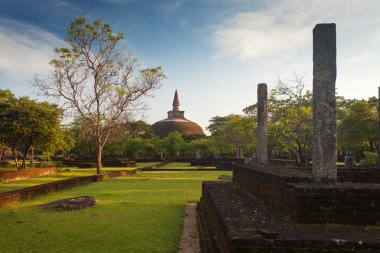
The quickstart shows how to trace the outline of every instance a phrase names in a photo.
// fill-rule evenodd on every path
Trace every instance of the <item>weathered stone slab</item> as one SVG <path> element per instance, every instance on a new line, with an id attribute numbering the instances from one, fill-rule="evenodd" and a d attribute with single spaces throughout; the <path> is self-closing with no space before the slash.
<path id="1" fill-rule="evenodd" d="M 327 181 L 336 181 L 337 177 L 336 160 L 337 155 L 336 146 L 336 105 L 335 92 L 336 70 L 336 24 L 317 24 L 313 31 L 313 178 L 316 182 Z"/>
<path id="2" fill-rule="evenodd" d="M 69 211 L 78 210 L 90 207 L 95 206 L 96 202 L 95 198 L 91 196 L 78 196 L 80 197 L 69 198 L 56 201 L 46 204 L 40 205 L 41 208 L 48 209 L 52 209 L 58 211 Z"/>
<path id="3" fill-rule="evenodd" d="M 267 119 L 268 113 L 267 102 L 268 104 L 267 97 L 267 85 L 264 83 L 259 83 L 257 90 L 257 152 L 256 156 L 257 160 L 257 165 L 263 165 L 267 164 L 268 160 L 267 149 Z"/>

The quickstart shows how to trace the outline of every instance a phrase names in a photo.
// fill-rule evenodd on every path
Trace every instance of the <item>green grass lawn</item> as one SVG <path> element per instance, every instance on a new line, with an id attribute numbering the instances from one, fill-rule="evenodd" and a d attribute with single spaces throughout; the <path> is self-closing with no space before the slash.
<path id="1" fill-rule="evenodd" d="M 218 176 L 222 174 L 231 175 L 231 172 L 185 172 L 141 172 L 134 176 L 119 177 L 36 198 L 19 204 L 0 209 L 0 252 L 7 252 L 145 252 L 175 252 L 179 241 L 185 203 L 198 201 L 201 194 L 201 182 L 205 180 L 216 180 Z M 94 207 L 78 211 L 66 212 L 57 212 L 38 209 L 37 205 L 60 199 L 78 196 L 87 195 L 94 196 L 98 204 Z"/>
<path id="2" fill-rule="evenodd" d="M 75 167 L 70 167 L 72 168 L 60 168 L 57 173 L 52 174 L 44 176 L 32 178 L 5 183 L 4 184 L 0 183 L 0 192 L 2 192 L 14 190 L 18 189 L 37 185 L 51 182 L 70 178 L 74 177 L 87 176 L 88 176 L 96 174 L 96 169 L 79 169 Z"/>
<path id="3" fill-rule="evenodd" d="M 51 182 L 70 178 L 75 177 L 95 175 L 96 173 L 96 168 L 84 169 L 80 169 L 76 167 L 63 167 L 59 168 L 57 173 L 44 176 L 15 181 L 3 184 L 0 183 L 0 193 L 2 192 L 14 190 L 23 188 L 37 185 Z M 136 167 L 104 167 L 102 171 L 123 170 L 131 170 L 136 169 Z M 148 166 L 158 164 L 156 163 L 137 163 L 137 168 L 141 168 Z M 7 169 L 10 170 L 15 170 L 13 169 Z"/>
<path id="4" fill-rule="evenodd" d="M 141 168 L 150 167 L 155 165 L 161 162 L 146 162 L 144 163 L 137 163 L 136 162 L 137 168 Z"/>
<path id="5" fill-rule="evenodd" d="M 202 166 L 191 166 L 191 163 L 183 162 L 173 162 L 158 168 L 159 169 L 195 169 L 200 167 Z M 203 168 L 212 169 L 216 167 L 214 167 L 201 167 Z"/>

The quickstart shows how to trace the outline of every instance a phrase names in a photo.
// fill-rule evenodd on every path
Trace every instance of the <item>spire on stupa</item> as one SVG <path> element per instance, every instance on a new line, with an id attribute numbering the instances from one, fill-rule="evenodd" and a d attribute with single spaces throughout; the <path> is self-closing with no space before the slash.
<path id="1" fill-rule="evenodd" d="M 182 134 L 188 133 L 197 135 L 204 136 L 203 129 L 196 123 L 189 120 L 185 118 L 184 113 L 186 112 L 180 110 L 179 105 L 180 107 L 179 97 L 176 89 L 174 96 L 173 103 L 173 109 L 167 112 L 169 116 L 165 119 L 157 122 L 152 125 L 152 128 L 155 134 L 161 137 L 165 137 L 171 132 L 176 131 Z"/>
<path id="2" fill-rule="evenodd" d="M 179 111 L 180 101 L 179 103 L 179 98 L 177 90 L 176 89 L 173 101 L 173 111 Z"/>

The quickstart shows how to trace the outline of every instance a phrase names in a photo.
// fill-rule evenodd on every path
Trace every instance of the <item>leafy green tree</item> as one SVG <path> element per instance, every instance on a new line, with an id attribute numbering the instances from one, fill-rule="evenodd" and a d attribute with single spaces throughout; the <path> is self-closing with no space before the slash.
<path id="1" fill-rule="evenodd" d="M 167 136 L 162 139 L 162 146 L 166 154 L 173 158 L 174 157 L 178 154 L 176 153 L 179 152 L 181 148 L 181 146 L 184 142 L 184 140 L 182 136 L 179 132 L 175 131 L 172 132 L 167 135 Z"/>
<path id="2" fill-rule="evenodd" d="M 60 124 L 61 111 L 57 105 L 46 102 L 38 102 L 25 97 L 18 98 L 10 97 L 9 101 L 1 104 L 0 115 L 0 128 L 3 135 L 5 144 L 10 147 L 15 161 L 16 167 L 19 169 L 25 169 L 30 149 L 34 147 L 42 149 L 50 143 L 57 143 L 61 129 Z M 18 150 L 22 152 L 23 156 L 22 164 L 19 164 L 18 155 Z"/>
<path id="3" fill-rule="evenodd" d="M 57 58 L 50 62 L 53 69 L 47 79 L 43 80 L 37 76 L 33 82 L 44 95 L 58 98 L 63 100 L 63 105 L 86 123 L 96 144 L 97 164 L 97 173 L 101 173 L 103 149 L 113 129 L 132 115 L 139 106 L 139 102 L 142 97 L 150 94 L 154 90 L 160 87 L 161 80 L 165 77 L 161 67 L 137 70 L 137 61 L 131 54 L 127 54 L 117 45 L 124 37 L 122 33 L 113 33 L 110 25 L 98 19 L 91 24 L 81 17 L 73 21 L 67 30 L 66 40 L 68 48 L 56 48 Z"/>
<path id="4" fill-rule="evenodd" d="M 228 144 L 240 154 L 242 148 L 246 148 L 253 145 L 255 142 L 255 134 L 256 124 L 255 126 L 256 119 L 256 115 L 241 115 L 234 114 L 222 117 L 220 116 L 213 117 L 210 121 L 210 125 L 206 128 L 211 132 L 211 136 L 215 139 Z"/>
<path id="5" fill-rule="evenodd" d="M 310 91 L 304 91 L 305 86 L 301 78 L 297 78 L 296 80 L 292 85 L 284 83 L 280 80 L 278 85 L 270 92 L 268 109 L 269 113 L 268 136 L 269 141 L 268 142 L 271 146 L 280 150 L 287 150 L 291 155 L 298 165 L 304 165 L 311 159 L 312 147 L 312 95 Z"/>
<path id="6" fill-rule="evenodd" d="M 67 154 L 75 145 L 75 140 L 73 135 L 70 129 L 66 127 L 62 126 L 56 130 L 55 134 L 55 138 L 53 138 L 49 141 L 47 142 L 43 142 L 39 144 L 35 147 L 36 150 L 41 152 L 44 159 L 49 160 L 51 156 L 59 152 L 63 155 Z M 33 160 L 33 155 L 32 158 Z"/>
<path id="7" fill-rule="evenodd" d="M 338 145 L 343 149 L 347 149 L 360 148 L 372 152 L 376 152 L 378 137 L 378 124 L 377 101 L 376 97 L 372 97 L 367 100 L 361 99 L 363 100 L 346 100 L 345 104 L 341 106 L 343 112 L 343 116 L 339 122 L 337 129 Z"/>
<path id="8" fill-rule="evenodd" d="M 147 139 L 142 139 L 141 137 L 131 138 L 126 139 L 122 144 L 122 149 L 124 153 L 127 157 L 135 159 L 138 158 L 154 158 L 158 156 L 160 152 L 160 141 L 159 137 L 155 136 L 154 137 Z"/>
<path id="9" fill-rule="evenodd" d="M 0 111 L 6 110 L 9 106 L 9 102 L 10 104 L 15 98 L 13 93 L 9 90 L 4 90 L 0 89 Z M 6 129 L 2 128 L 0 128 L 0 162 L 2 161 L 3 153 L 5 149 L 6 143 L 6 139 L 8 136 Z"/>

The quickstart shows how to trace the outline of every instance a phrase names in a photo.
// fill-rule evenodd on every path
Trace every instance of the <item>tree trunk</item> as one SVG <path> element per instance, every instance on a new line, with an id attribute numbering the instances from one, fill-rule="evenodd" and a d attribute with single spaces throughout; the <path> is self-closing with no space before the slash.
<path id="1" fill-rule="evenodd" d="M 300 166 L 300 160 L 298 152 L 293 150 L 289 149 L 289 151 L 294 160 L 295 161 L 297 166 Z"/>
<path id="2" fill-rule="evenodd" d="M 3 146 L 1 146 L 0 151 L 0 164 L 2 162 L 2 158 L 4 150 L 5 147 Z"/>
<path id="3" fill-rule="evenodd" d="M 22 167 L 23 170 L 27 169 L 26 168 L 26 162 L 28 155 L 28 149 L 26 149 L 23 154 Z"/>
<path id="4" fill-rule="evenodd" d="M 31 142 L 29 144 L 25 146 L 24 152 L 23 155 L 22 168 L 23 170 L 26 169 L 26 163 L 28 156 L 29 150 L 32 145 Z"/>
<path id="5" fill-rule="evenodd" d="M 97 174 L 101 174 L 102 166 L 102 149 L 101 144 L 98 144 L 97 149 Z"/>
<path id="6" fill-rule="evenodd" d="M 297 140 L 297 144 L 299 157 L 299 164 L 297 165 L 304 167 L 306 163 L 305 160 L 304 154 L 303 153 L 302 146 L 299 140 Z"/>
<path id="7" fill-rule="evenodd" d="M 18 170 L 20 169 L 19 167 L 19 163 L 17 155 L 17 150 L 13 147 L 11 147 L 11 151 L 15 162 L 16 169 Z"/>
<path id="8" fill-rule="evenodd" d="M 34 147 L 32 147 L 31 150 L 31 164 L 33 168 L 34 166 Z"/>

